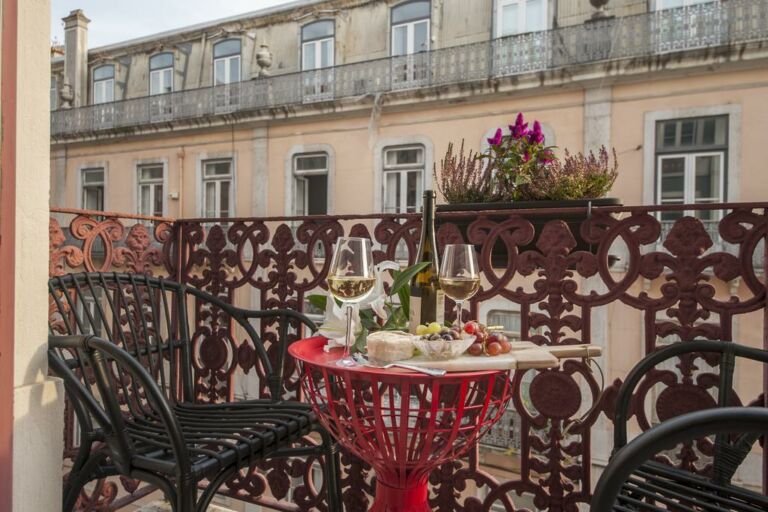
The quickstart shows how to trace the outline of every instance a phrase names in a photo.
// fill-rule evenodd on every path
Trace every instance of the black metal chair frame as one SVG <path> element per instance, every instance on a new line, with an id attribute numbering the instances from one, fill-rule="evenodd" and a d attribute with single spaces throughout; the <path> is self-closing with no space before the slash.
<path id="1" fill-rule="evenodd" d="M 759 438 L 768 434 L 768 409 L 760 407 L 730 407 L 734 370 L 737 357 L 768 364 L 768 352 L 730 342 L 698 340 L 677 343 L 653 352 L 634 367 L 619 390 L 616 401 L 613 455 L 596 486 L 591 503 L 591 509 L 597 512 L 610 511 L 734 511 L 755 512 L 768 510 L 768 497 L 730 484 L 733 476 Z M 681 415 L 656 425 L 627 443 L 627 425 L 632 397 L 638 385 L 646 374 L 660 363 L 680 356 L 705 353 L 719 353 L 719 374 L 717 407 Z M 691 442 L 715 435 L 711 478 L 694 474 L 654 460 L 657 455 L 684 442 Z"/>
<path id="2" fill-rule="evenodd" d="M 72 510 L 84 485 L 92 480 L 119 474 L 149 483 L 162 490 L 176 512 L 204 511 L 221 485 L 243 468 L 250 468 L 255 461 L 278 457 L 315 457 L 321 462 L 329 512 L 341 511 L 338 446 L 318 422 L 308 404 L 282 399 L 289 326 L 316 328 L 306 316 L 291 310 L 250 311 L 233 306 L 212 295 L 180 283 L 142 275 L 110 273 L 82 273 L 51 278 L 48 285 L 55 318 L 49 324 L 50 335 L 48 353 L 50 369 L 62 380 L 81 429 L 80 444 L 64 489 L 63 511 Z M 238 325 L 251 340 L 271 398 L 221 403 L 199 403 L 194 395 L 194 380 L 191 349 L 195 326 L 189 326 L 188 304 L 203 304 L 222 321 Z M 272 364 L 260 337 L 251 323 L 252 319 L 277 323 L 279 344 L 276 364 Z M 94 303 L 94 312 L 84 307 L 78 316 L 78 303 L 84 303 L 100 289 L 104 294 Z M 294 445 L 312 432 L 319 434 L 320 444 Z M 89 333 L 101 330 L 105 340 Z M 207 482 L 198 498 L 200 483 Z"/>

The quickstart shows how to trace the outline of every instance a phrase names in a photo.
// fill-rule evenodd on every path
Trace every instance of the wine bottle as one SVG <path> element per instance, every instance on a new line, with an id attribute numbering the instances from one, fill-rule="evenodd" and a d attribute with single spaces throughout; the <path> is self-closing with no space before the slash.
<path id="1" fill-rule="evenodd" d="M 410 284 L 410 303 L 409 330 L 414 334 L 418 325 L 436 322 L 442 325 L 444 320 L 444 295 L 438 284 L 439 269 L 436 240 L 434 227 L 435 197 L 435 192 L 431 190 L 426 190 L 423 195 L 422 227 L 416 263 L 425 262 L 431 263 L 426 268 L 414 276 Z"/>

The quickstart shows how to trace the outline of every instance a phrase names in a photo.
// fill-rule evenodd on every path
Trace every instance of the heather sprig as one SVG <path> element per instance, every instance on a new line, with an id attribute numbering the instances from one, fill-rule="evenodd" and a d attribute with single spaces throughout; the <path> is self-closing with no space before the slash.
<path id="1" fill-rule="evenodd" d="M 440 163 L 441 169 L 439 176 L 435 166 L 434 173 L 439 188 L 449 203 L 469 203 L 507 201 L 593 199 L 604 197 L 610 190 L 618 175 L 618 163 L 614 149 L 612 163 L 608 150 L 602 146 L 596 156 L 593 152 L 572 154 L 565 149 L 563 161 L 556 159 L 553 146 L 547 146 L 541 125 L 537 120 L 531 126 L 520 112 L 506 135 L 501 127 L 487 141 L 490 147 L 479 155 L 469 151 L 465 157 L 463 140 L 458 156 L 453 153 L 453 145 L 449 144 L 445 157 Z"/>
<path id="2" fill-rule="evenodd" d="M 618 175 L 618 163 L 615 150 L 612 150 L 612 162 L 608 151 L 603 145 L 596 156 L 591 150 L 588 155 L 580 153 L 573 155 L 566 150 L 562 160 L 555 160 L 548 166 L 547 171 L 535 177 L 527 188 L 529 196 L 524 199 L 543 199 L 554 200 L 587 199 L 604 197 L 610 190 Z"/>
<path id="3" fill-rule="evenodd" d="M 454 146 L 450 142 L 445 156 L 440 162 L 440 170 L 439 175 L 436 165 L 433 170 L 434 177 L 440 191 L 448 203 L 466 203 L 499 201 L 504 199 L 498 192 L 495 180 L 488 167 L 482 160 L 478 159 L 476 154 L 470 150 L 466 156 L 463 139 L 458 154 L 454 154 Z"/>

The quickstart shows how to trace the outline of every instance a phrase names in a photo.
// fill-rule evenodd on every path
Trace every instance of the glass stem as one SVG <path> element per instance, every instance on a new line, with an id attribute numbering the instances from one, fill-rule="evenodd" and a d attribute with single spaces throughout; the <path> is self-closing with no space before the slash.
<path id="1" fill-rule="evenodd" d="M 460 331 L 462 328 L 462 307 L 463 301 L 456 301 L 456 311 L 457 325 Z"/>
<path id="2" fill-rule="evenodd" d="M 343 358 L 345 359 L 350 357 L 350 348 L 352 344 L 352 339 L 353 335 L 352 330 L 352 319 L 353 307 L 351 304 L 347 304 L 346 309 L 347 325 L 346 332 L 345 345 L 343 354 Z"/>

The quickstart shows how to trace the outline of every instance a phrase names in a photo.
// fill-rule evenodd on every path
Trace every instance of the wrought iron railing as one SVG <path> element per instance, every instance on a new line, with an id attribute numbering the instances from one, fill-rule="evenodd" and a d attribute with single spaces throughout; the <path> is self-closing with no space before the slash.
<path id="1" fill-rule="evenodd" d="M 438 214 L 438 243 L 466 241 L 478 246 L 484 284 L 469 306 L 474 317 L 489 300 L 520 312 L 522 338 L 541 344 L 598 343 L 606 348 L 605 364 L 612 354 L 631 354 L 619 369 L 608 367 L 609 388 L 601 392 L 595 375 L 582 361 L 567 361 L 560 370 L 516 373 L 515 411 L 505 424 L 514 434 L 497 429 L 488 443 L 511 448 L 509 467 L 521 467 L 513 479 L 495 477 L 482 463 L 478 450 L 431 475 L 431 506 L 438 511 L 517 509 L 523 506 L 552 511 L 570 511 L 590 501 L 594 464 L 608 455 L 613 401 L 626 365 L 660 345 L 703 337 L 738 341 L 768 348 L 764 326 L 766 305 L 765 240 L 768 235 L 768 203 L 734 204 L 592 208 L 590 215 L 583 209 L 456 212 Z M 420 230 L 419 215 L 365 215 L 226 219 L 226 225 L 207 219 L 141 219 L 60 209 L 51 217 L 50 270 L 53 275 L 85 269 L 146 272 L 170 277 L 204 289 L 244 307 L 303 309 L 308 294 L 323 292 L 328 261 L 311 255 L 318 244 L 329 254 L 336 238 L 343 235 L 367 236 L 374 241 L 376 260 L 392 259 L 401 244 L 413 260 Z M 710 374 L 718 362 L 696 358 L 651 376 L 651 383 L 639 391 L 632 414 L 635 432 L 674 414 L 706 406 L 719 381 Z M 234 395 L 259 396 L 260 386 L 253 355 L 237 332 L 215 350 L 193 350 L 200 378 L 224 400 Z M 314 473 L 299 461 L 251 469 L 224 488 L 227 495 L 281 510 L 302 510 L 290 497 L 306 492 Z M 345 454 L 344 498 L 348 511 L 365 510 L 371 501 L 371 475 L 366 463 Z M 115 508 L 146 492 L 130 480 L 98 486 L 83 500 L 83 506 Z M 658 220 L 660 211 L 717 211 L 717 230 L 695 217 L 685 216 L 666 226 Z M 699 443 L 683 448 L 678 464 L 706 470 L 709 445 Z M 763 403 L 767 395 L 759 383 L 734 389 L 742 403 Z M 572 230 L 555 216 L 576 211 L 585 213 L 580 230 Z M 766 485 L 765 476 L 757 470 L 741 476 L 752 485 Z M 302 397 L 294 378 L 288 387 L 288 395 Z M 713 243 L 714 233 L 729 245 L 727 251 Z M 506 263 L 500 266 L 493 252 L 501 247 Z M 597 400 L 600 404 L 589 417 L 577 421 Z M 621 251 L 622 265 L 614 265 L 610 255 Z M 590 250 L 573 251 L 580 238 Z"/>
<path id="2" fill-rule="evenodd" d="M 715 47 L 768 39 L 768 3 L 763 0 L 718 1 L 630 16 L 589 21 L 583 24 L 511 36 L 488 41 L 433 50 L 417 54 L 365 61 L 318 70 L 259 78 L 234 84 L 188 90 L 52 112 L 51 133 L 54 139 L 114 129 L 149 125 L 236 113 L 253 113 L 266 108 L 313 103 L 418 88 L 476 81 L 614 59 L 645 57 L 673 52 Z"/>

